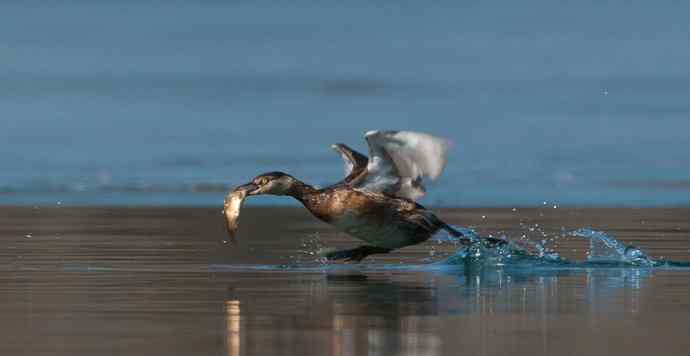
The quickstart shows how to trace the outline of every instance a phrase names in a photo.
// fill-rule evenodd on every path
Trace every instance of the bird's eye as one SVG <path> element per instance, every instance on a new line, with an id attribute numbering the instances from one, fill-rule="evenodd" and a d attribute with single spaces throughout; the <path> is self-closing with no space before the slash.
<path id="1" fill-rule="evenodd" d="M 258 183 L 259 185 L 263 185 L 267 184 L 268 180 L 266 177 L 263 177 L 259 179 Z"/>

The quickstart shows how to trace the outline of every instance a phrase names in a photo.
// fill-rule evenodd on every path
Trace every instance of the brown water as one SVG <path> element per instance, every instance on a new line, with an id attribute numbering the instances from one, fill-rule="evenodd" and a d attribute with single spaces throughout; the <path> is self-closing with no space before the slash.
<path id="1" fill-rule="evenodd" d="M 314 220 L 299 208 L 248 208 L 243 213 L 237 244 L 226 244 L 221 209 L 149 208 L 0 208 L 0 355 L 498 355 L 513 354 L 536 355 L 689 355 L 690 345 L 690 268 L 682 265 L 649 268 L 626 265 L 562 264 L 536 258 L 519 265 L 496 266 L 479 263 L 430 263 L 443 261 L 458 248 L 449 243 L 430 242 L 369 260 L 360 266 L 320 265 L 311 254 L 320 246 L 330 248 L 355 246 L 357 242 Z M 588 226 L 609 233 L 624 244 L 634 244 L 653 258 L 690 262 L 690 209 L 476 209 L 442 210 L 441 215 L 454 225 L 473 226 L 483 235 L 504 233 L 516 241 L 523 233 L 532 241 L 543 239 L 565 259 L 584 261 L 588 247 L 586 238 L 561 238 L 559 232 Z"/>

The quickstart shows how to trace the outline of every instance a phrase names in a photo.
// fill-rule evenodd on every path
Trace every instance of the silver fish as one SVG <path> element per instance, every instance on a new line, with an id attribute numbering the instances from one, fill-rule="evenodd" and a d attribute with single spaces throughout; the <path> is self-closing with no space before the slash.
<path id="1" fill-rule="evenodd" d="M 234 242 L 236 239 L 236 234 L 238 227 L 238 223 L 240 211 L 247 194 L 247 189 L 242 186 L 236 188 L 227 195 L 224 202 L 224 207 L 223 211 L 230 240 Z"/>

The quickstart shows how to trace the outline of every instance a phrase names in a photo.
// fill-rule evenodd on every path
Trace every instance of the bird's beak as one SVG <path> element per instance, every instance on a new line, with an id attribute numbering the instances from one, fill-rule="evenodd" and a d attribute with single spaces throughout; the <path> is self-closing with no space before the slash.
<path id="1" fill-rule="evenodd" d="M 254 195 L 258 193 L 258 189 L 259 187 L 255 184 L 251 182 L 237 187 L 236 186 L 235 190 L 243 190 L 245 191 L 247 195 Z"/>

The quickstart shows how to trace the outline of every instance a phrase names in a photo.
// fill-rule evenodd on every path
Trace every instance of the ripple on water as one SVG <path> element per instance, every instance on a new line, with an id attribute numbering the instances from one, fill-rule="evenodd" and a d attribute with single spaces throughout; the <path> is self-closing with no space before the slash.
<path id="1" fill-rule="evenodd" d="M 690 268 L 690 262 L 680 262 L 652 259 L 643 251 L 635 246 L 623 244 L 607 233 L 587 228 L 582 228 L 565 233 L 562 237 L 571 237 L 587 239 L 589 243 L 585 261 L 563 259 L 557 252 L 544 246 L 546 240 L 537 242 L 529 241 L 517 244 L 506 236 L 500 236 L 508 243 L 497 247 L 492 247 L 482 243 L 482 237 L 473 229 L 462 227 L 454 227 L 472 241 L 471 245 L 458 248 L 452 255 L 441 261 L 421 264 L 386 264 L 382 265 L 368 264 L 348 264 L 329 262 L 322 258 L 324 248 L 319 240 L 318 236 L 311 236 L 303 242 L 302 256 L 293 258 L 291 263 L 282 265 L 215 265 L 210 268 L 219 271 L 259 270 L 266 271 L 316 271 L 365 270 L 369 271 L 392 270 L 423 271 L 452 270 L 481 267 L 540 272 L 547 270 L 571 269 L 642 268 L 646 269 L 650 268 L 681 269 Z M 461 247 L 454 238 L 443 232 L 433 237 L 438 243 L 454 243 Z"/>

